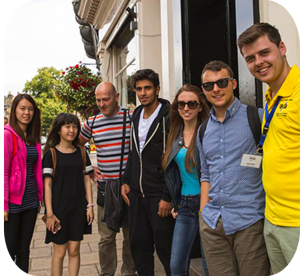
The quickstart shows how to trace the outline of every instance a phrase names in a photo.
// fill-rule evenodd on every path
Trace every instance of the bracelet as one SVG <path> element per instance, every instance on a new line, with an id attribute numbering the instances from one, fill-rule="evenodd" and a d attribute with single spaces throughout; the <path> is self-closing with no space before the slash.
<path id="1" fill-rule="evenodd" d="M 94 205 L 96 204 L 91 203 L 87 205 L 87 208 L 92 207 L 96 206 Z"/>
<path id="2" fill-rule="evenodd" d="M 49 219 L 54 217 L 54 213 L 53 215 L 48 217 L 47 215 L 47 220 L 49 217 Z"/>

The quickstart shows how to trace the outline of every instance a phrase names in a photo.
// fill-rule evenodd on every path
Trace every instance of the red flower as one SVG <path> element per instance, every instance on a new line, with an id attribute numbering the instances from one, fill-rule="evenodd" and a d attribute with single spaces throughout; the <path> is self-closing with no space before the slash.
<path id="1" fill-rule="evenodd" d="M 73 67 L 77 68 L 79 67 L 79 66 L 78 64 Z"/>
<path id="2" fill-rule="evenodd" d="M 65 74 L 64 70 L 62 73 L 63 74 Z"/>

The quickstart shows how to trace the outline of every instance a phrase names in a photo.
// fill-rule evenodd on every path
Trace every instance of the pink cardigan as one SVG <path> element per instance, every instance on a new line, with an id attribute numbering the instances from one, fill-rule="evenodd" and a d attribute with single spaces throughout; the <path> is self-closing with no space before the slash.
<path id="1" fill-rule="evenodd" d="M 4 126 L 4 211 L 9 211 L 9 203 L 21 205 L 25 189 L 26 181 L 27 164 L 26 163 L 27 155 L 27 151 L 25 143 L 8 124 Z M 34 176 L 37 188 L 37 193 L 39 201 L 43 202 L 43 185 L 42 174 L 41 151 L 41 144 L 36 144 L 36 148 L 38 152 L 38 158 L 34 165 L 33 172 L 34 170 Z M 16 153 L 14 157 L 12 157 L 13 151 L 13 140 L 12 133 L 14 133 L 17 138 L 18 144 L 18 148 Z"/>

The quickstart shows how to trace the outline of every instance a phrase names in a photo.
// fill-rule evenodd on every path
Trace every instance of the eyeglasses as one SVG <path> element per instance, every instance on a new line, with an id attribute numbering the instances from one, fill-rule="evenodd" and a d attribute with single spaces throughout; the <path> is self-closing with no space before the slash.
<path id="1" fill-rule="evenodd" d="M 195 109 L 201 104 L 196 101 L 190 101 L 186 102 L 182 101 L 178 101 L 177 104 L 178 109 L 184 109 L 187 104 L 188 106 L 188 108 L 191 109 Z"/>
<path id="2" fill-rule="evenodd" d="M 214 82 L 206 82 L 202 84 L 203 88 L 206 90 L 204 91 L 212 91 L 214 87 L 214 86 L 216 83 L 219 88 L 226 88 L 228 85 L 228 81 L 232 81 L 234 79 L 232 78 L 224 78 L 220 79 Z"/>

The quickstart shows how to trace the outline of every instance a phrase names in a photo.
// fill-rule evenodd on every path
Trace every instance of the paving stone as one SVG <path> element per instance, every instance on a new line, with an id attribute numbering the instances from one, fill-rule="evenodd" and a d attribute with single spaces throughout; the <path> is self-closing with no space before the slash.
<path id="1" fill-rule="evenodd" d="M 34 239 L 34 247 L 32 248 L 45 247 L 51 246 L 51 244 L 45 244 L 45 235 L 43 239 Z"/>
<path id="2" fill-rule="evenodd" d="M 85 244 L 81 244 L 80 247 L 80 253 L 90 253 L 91 251 L 90 247 L 88 243 L 83 243 Z"/>
<path id="3" fill-rule="evenodd" d="M 45 269 L 50 270 L 51 268 L 51 258 L 47 257 L 49 258 L 44 257 L 46 258 L 33 258 L 31 261 L 31 270 L 47 270 Z"/>
<path id="4" fill-rule="evenodd" d="M 85 253 L 81 254 L 81 264 L 84 265 L 93 264 L 97 264 L 99 261 L 98 253 L 96 252 L 93 252 L 89 253 Z"/>
<path id="5" fill-rule="evenodd" d="M 49 270 L 45 270 L 41 271 L 30 271 L 29 276 L 51 276 L 51 271 Z"/>
<path id="6" fill-rule="evenodd" d="M 46 234 L 46 228 L 45 224 L 41 225 L 36 225 L 36 229 L 35 232 L 45 232 Z"/>
<path id="7" fill-rule="evenodd" d="M 92 234 L 88 235 L 84 235 L 84 241 L 83 239 L 82 243 L 99 242 L 100 238 L 100 235 L 98 234 Z"/>
<path id="8" fill-rule="evenodd" d="M 30 249 L 30 258 L 36 258 L 47 257 L 51 257 L 51 247 L 43 247 L 39 248 L 36 248 Z"/>
<path id="9" fill-rule="evenodd" d="M 99 274 L 97 269 L 95 265 L 86 265 L 88 266 L 81 265 L 79 273 L 79 276 L 98 276 Z M 68 276 L 69 274 L 68 275 L 68 270 L 69 269 L 65 268 L 64 267 L 63 276 Z"/>
<path id="10" fill-rule="evenodd" d="M 94 252 L 98 252 L 98 242 L 90 242 L 92 243 L 88 243 L 90 248 L 91 248 L 91 251 Z"/>
<path id="11" fill-rule="evenodd" d="M 42 232 L 43 231 L 39 232 L 34 232 L 33 237 L 33 239 L 45 239 L 46 231 Z"/>

